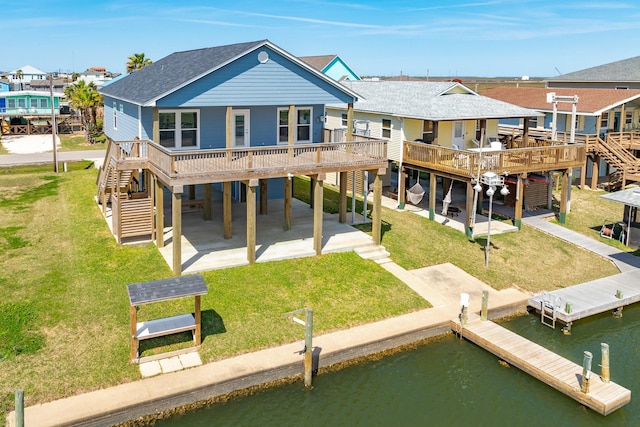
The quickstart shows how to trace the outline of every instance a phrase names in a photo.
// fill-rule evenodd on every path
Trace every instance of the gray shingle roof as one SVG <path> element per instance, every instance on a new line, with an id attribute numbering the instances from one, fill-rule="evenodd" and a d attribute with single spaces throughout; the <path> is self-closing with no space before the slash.
<path id="1" fill-rule="evenodd" d="M 626 59 L 605 64 L 573 72 L 547 79 L 549 81 L 587 81 L 610 82 L 623 82 L 640 81 L 640 56 Z"/>
<path id="2" fill-rule="evenodd" d="M 133 72 L 127 76 L 102 88 L 100 93 L 119 99 L 125 100 L 140 105 L 144 105 L 190 82 L 195 79 L 212 71 L 238 57 L 267 43 L 267 40 L 250 42 L 178 52 L 173 53 L 140 70 Z"/>
<path id="3" fill-rule="evenodd" d="M 415 118 L 433 121 L 496 118 L 531 117 L 541 114 L 535 111 L 482 96 L 455 82 L 380 81 L 348 81 L 341 83 L 364 97 L 354 105 L 354 110 L 378 113 L 384 113 L 404 117 Z"/>

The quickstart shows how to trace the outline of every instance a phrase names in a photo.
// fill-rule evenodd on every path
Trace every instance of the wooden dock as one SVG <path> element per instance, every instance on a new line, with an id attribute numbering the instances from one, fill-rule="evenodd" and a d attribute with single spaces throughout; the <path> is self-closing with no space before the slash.
<path id="1" fill-rule="evenodd" d="M 599 413 L 603 415 L 607 415 L 630 402 L 631 398 L 631 391 L 613 382 L 604 383 L 599 375 L 592 371 L 589 383 L 589 393 L 581 392 L 582 366 L 566 359 L 490 321 L 475 320 L 468 322 L 463 329 L 458 321 L 451 321 L 451 328 L 470 341 L 494 354 L 511 365 L 516 367 Z M 597 366 L 594 360 L 593 366 Z"/>
<path id="2" fill-rule="evenodd" d="M 574 321 L 597 314 L 617 309 L 640 301 L 640 270 L 635 270 L 603 278 L 534 296 L 528 299 L 528 305 L 537 311 L 541 311 L 544 303 L 549 310 L 554 307 L 556 320 L 570 326 Z M 571 305 L 570 312 L 567 311 L 567 303 Z M 619 290 L 622 294 L 618 294 Z"/>

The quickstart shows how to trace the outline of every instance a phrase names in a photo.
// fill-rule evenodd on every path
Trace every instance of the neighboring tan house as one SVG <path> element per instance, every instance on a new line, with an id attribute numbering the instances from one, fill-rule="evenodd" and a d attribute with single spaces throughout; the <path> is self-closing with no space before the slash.
<path id="1" fill-rule="evenodd" d="M 342 81 L 347 80 L 358 81 L 362 79 L 337 55 L 321 55 L 319 56 L 310 56 L 298 57 L 303 61 L 314 68 L 337 81 Z"/>
<path id="2" fill-rule="evenodd" d="M 482 96 L 457 82 L 375 81 L 358 81 L 342 83 L 363 97 L 353 107 L 353 117 L 351 121 L 347 105 L 332 104 L 328 106 L 326 127 L 337 134 L 364 133 L 371 137 L 389 139 L 388 155 L 389 161 L 397 164 L 399 176 L 397 193 L 400 207 L 404 206 L 407 187 L 407 171 L 416 170 L 431 173 L 429 206 L 430 218 L 434 217 L 436 176 L 463 182 L 467 185 L 467 208 L 466 231 L 470 236 L 473 225 L 472 210 L 473 188 L 479 176 L 489 171 L 508 176 L 523 193 L 513 199 L 515 224 L 520 227 L 523 207 L 524 186 L 517 183 L 527 182 L 527 174 L 548 174 L 552 171 L 561 170 L 568 175 L 570 167 L 582 166 L 584 147 L 577 145 L 569 148 L 563 143 L 546 146 L 513 146 L 499 140 L 499 119 L 534 119 L 542 113 Z M 543 204 L 547 205 L 547 196 L 545 191 Z M 557 157 L 562 149 L 563 157 Z"/>
<path id="3" fill-rule="evenodd" d="M 634 57 L 605 64 L 569 73 L 546 79 L 548 88 L 598 88 L 621 89 L 640 89 L 640 56 Z"/>
<path id="4" fill-rule="evenodd" d="M 386 171 L 386 142 L 379 139 L 342 143 L 323 142 L 325 105 L 331 103 L 354 104 L 358 95 L 267 40 L 257 41 L 174 53 L 103 87 L 100 92 L 104 95 L 104 130 L 109 140 L 104 169 L 99 172 L 98 195 L 104 209 L 111 202 L 114 233 L 120 241 L 129 236 L 151 235 L 159 246 L 164 246 L 163 193 L 170 192 L 172 211 L 173 272 L 182 273 L 182 196 L 195 194 L 195 186 L 203 195 L 203 219 L 224 221 L 224 238 L 231 238 L 232 200 L 246 203 L 247 239 L 247 262 L 256 262 L 256 197 L 260 200 L 260 213 L 271 199 L 284 199 L 284 230 L 291 228 L 292 176 L 305 174 L 311 178 L 314 200 L 314 250 L 319 255 L 322 250 L 322 184 L 327 173 L 336 173 L 346 176 L 348 172 L 368 170 L 376 176 L 377 190 L 372 230 L 374 243 L 379 244 L 381 224 L 379 213 L 382 187 L 380 178 Z M 211 209 L 212 191 L 220 191 L 224 212 L 213 219 Z M 346 181 L 341 189 L 339 222 L 346 222 Z"/>
<path id="5" fill-rule="evenodd" d="M 586 170 L 584 174 L 580 174 L 581 185 L 585 185 L 586 178 L 591 177 L 591 188 L 597 187 L 599 177 L 614 175 L 614 181 L 623 186 L 629 181 L 640 181 L 640 163 L 635 154 L 640 147 L 640 139 L 636 134 L 640 128 L 640 89 L 570 88 L 531 88 L 497 87 L 481 92 L 491 98 L 540 111 L 541 115 L 536 121 L 535 126 L 529 123 L 530 136 L 551 138 L 553 118 L 553 104 L 547 101 L 548 94 L 553 93 L 566 101 L 556 103 L 556 123 L 557 139 L 569 140 L 571 131 L 573 102 L 568 99 L 577 96 L 574 140 L 587 144 Z M 505 135 L 512 131 L 518 133 L 522 126 L 522 121 L 501 120 L 501 133 Z M 610 186 L 612 181 L 607 181 Z"/>

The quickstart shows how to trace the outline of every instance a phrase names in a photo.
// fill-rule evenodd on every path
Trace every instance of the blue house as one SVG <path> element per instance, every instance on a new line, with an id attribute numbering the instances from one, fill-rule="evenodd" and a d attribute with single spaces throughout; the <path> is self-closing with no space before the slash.
<path id="1" fill-rule="evenodd" d="M 349 80 L 354 81 L 358 81 L 362 79 L 347 65 L 345 61 L 337 55 L 321 55 L 319 56 L 308 56 L 300 57 L 301 60 L 328 76 L 337 81 Z"/>
<path id="2" fill-rule="evenodd" d="M 231 238 L 231 200 L 246 202 L 248 230 L 247 237 L 247 260 L 255 263 L 255 202 L 259 196 L 261 211 L 270 199 L 285 199 L 284 229 L 290 228 L 291 177 L 296 174 L 310 176 L 315 197 L 322 193 L 322 185 L 327 173 L 340 173 L 346 190 L 348 171 L 367 171 L 374 174 L 381 190 L 380 176 L 386 171 L 386 141 L 367 139 L 337 144 L 322 140 L 326 103 L 346 103 L 352 107 L 358 95 L 267 40 L 258 41 L 174 53 L 101 89 L 104 99 L 104 130 L 110 142 L 105 163 L 98 180 L 98 192 L 103 208 L 110 202 L 112 207 L 113 229 L 119 241 L 126 237 L 152 234 L 158 246 L 163 246 L 163 189 L 169 190 L 172 199 L 173 267 L 175 274 L 181 273 L 181 210 L 183 193 L 188 194 L 186 203 L 203 206 L 203 219 L 211 220 L 211 192 L 218 189 L 223 197 L 224 238 Z M 316 253 L 321 253 L 322 229 L 321 215 L 317 215 L 314 225 L 314 242 Z M 340 221 L 346 222 L 346 191 L 341 198 Z M 374 218 L 374 240 L 380 240 L 380 218 Z M 203 200 L 193 201 L 196 186 L 203 195 Z M 322 209 L 321 202 L 313 210 Z"/>

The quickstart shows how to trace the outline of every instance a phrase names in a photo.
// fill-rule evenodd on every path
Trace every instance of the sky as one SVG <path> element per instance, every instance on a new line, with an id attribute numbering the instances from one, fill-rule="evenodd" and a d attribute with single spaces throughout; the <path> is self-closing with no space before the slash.
<path id="1" fill-rule="evenodd" d="M 29 64 L 44 71 L 80 72 L 92 66 L 105 66 L 110 72 L 123 73 L 128 56 L 142 52 L 152 60 L 157 60 L 173 52 L 267 39 L 292 55 L 303 56 L 337 54 L 358 74 L 363 76 L 498 77 L 551 77 L 640 55 L 637 33 L 640 20 L 640 3 L 635 0 L 582 1 L 572 0 L 490 0 L 486 1 L 424 0 L 354 0 L 342 2 L 329 0 L 272 0 L 122 1 L 84 0 L 46 1 L 34 0 L 3 7 L 0 20 L 0 32 L 4 35 L 3 53 L 0 57 L 0 71 L 11 71 Z"/>

